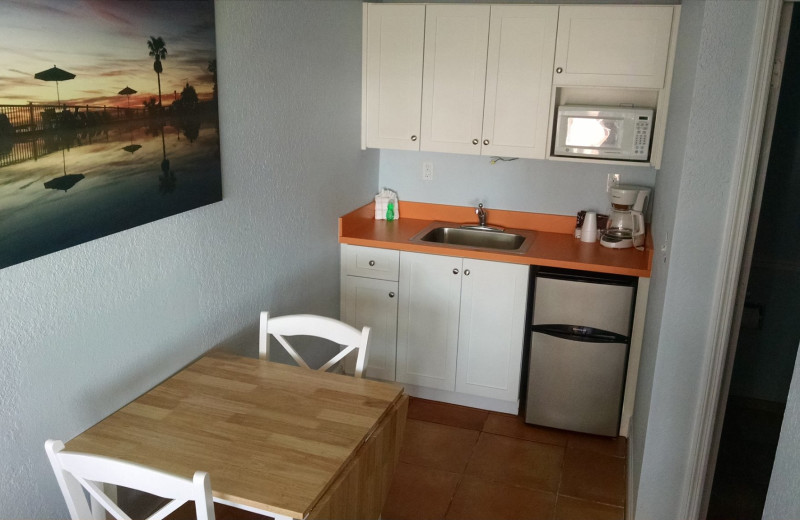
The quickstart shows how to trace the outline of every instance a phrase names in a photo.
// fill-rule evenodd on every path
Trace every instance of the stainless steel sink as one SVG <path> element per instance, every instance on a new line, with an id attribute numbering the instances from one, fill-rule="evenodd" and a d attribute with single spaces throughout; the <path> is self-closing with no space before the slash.
<path id="1" fill-rule="evenodd" d="M 524 253 L 529 247 L 533 239 L 533 232 L 525 230 L 498 230 L 486 228 L 482 229 L 477 227 L 463 227 L 457 224 L 434 222 L 411 238 L 412 242 L 431 244 L 436 244 L 449 247 L 513 253 Z"/>

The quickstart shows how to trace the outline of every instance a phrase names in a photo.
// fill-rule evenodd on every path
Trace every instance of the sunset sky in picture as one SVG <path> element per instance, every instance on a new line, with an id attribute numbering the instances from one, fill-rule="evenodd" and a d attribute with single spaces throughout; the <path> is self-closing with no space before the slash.
<path id="1" fill-rule="evenodd" d="M 210 99 L 213 91 L 213 77 L 208 70 L 209 62 L 216 58 L 214 43 L 214 1 L 36 0 L 1 0 L 0 5 L 0 104 L 25 105 L 29 103 L 56 104 L 57 91 L 55 82 L 34 79 L 35 74 L 55 66 L 76 75 L 74 79 L 58 83 L 61 104 L 128 107 L 128 97 L 117 93 L 127 86 L 138 92 L 130 96 L 130 107 L 138 107 L 151 98 L 158 98 L 158 84 L 147 42 L 151 36 L 163 38 L 168 56 L 162 61 L 161 88 L 163 106 L 169 106 L 189 82 L 195 89 L 201 101 Z"/>

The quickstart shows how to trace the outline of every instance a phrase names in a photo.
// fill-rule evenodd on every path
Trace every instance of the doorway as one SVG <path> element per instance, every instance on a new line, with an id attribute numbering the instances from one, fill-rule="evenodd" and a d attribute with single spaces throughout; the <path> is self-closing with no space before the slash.
<path id="1" fill-rule="evenodd" d="M 747 277 L 747 283 L 716 462 L 706 518 L 710 520 L 728 519 L 745 520 L 761 518 L 766 497 L 800 336 L 800 239 L 800 215 L 796 202 L 800 197 L 800 9 L 794 9 L 791 18 L 782 78 L 760 208 L 754 205 L 753 212 L 758 211 L 758 224 L 754 239 L 749 271 L 741 275 Z"/>

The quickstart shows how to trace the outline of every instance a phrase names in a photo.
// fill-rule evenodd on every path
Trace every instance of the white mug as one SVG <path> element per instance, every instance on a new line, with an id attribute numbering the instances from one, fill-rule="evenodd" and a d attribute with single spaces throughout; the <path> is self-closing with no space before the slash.
<path id="1" fill-rule="evenodd" d="M 597 217 L 596 212 L 590 212 L 586 211 L 581 230 L 581 236 L 580 240 L 583 242 L 595 242 L 597 239 Z"/>

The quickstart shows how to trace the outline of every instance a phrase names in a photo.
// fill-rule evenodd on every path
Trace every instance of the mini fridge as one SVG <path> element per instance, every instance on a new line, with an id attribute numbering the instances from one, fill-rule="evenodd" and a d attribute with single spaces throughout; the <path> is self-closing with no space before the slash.
<path id="1" fill-rule="evenodd" d="M 561 269 L 540 268 L 535 273 L 532 306 L 525 417 L 527 423 L 568 430 L 608 436 L 618 436 L 624 389 L 637 278 Z"/>

